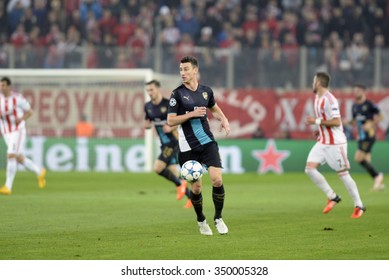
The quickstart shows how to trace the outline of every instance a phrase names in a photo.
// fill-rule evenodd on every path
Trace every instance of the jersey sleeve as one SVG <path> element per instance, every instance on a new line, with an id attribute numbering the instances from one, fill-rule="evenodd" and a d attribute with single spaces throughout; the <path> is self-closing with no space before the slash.
<path id="1" fill-rule="evenodd" d="M 352 109 L 352 120 L 355 120 L 356 118 L 357 113 L 357 109 L 356 104 L 353 104 Z"/>
<path id="2" fill-rule="evenodd" d="M 375 104 L 371 102 L 370 101 L 371 110 L 374 115 L 378 115 L 380 114 L 380 110 L 378 106 Z"/>
<path id="3" fill-rule="evenodd" d="M 332 100 L 332 102 L 329 101 L 329 99 L 326 99 L 326 114 L 329 120 L 330 119 L 338 118 L 340 117 L 340 113 L 339 104 L 337 100 Z"/>
<path id="4" fill-rule="evenodd" d="M 215 99 L 213 90 L 210 87 L 209 90 L 209 99 L 208 106 L 206 107 L 210 108 L 214 107 L 216 105 L 216 101 Z"/>
<path id="5" fill-rule="evenodd" d="M 21 108 L 22 110 L 26 112 L 27 111 L 31 110 L 31 107 L 29 103 L 23 96 L 19 96 L 17 99 L 17 106 Z"/>
<path id="6" fill-rule="evenodd" d="M 178 113 L 179 97 L 179 93 L 178 95 L 177 91 L 173 91 L 169 100 L 168 113 L 169 114 L 176 114 Z"/>
<path id="7" fill-rule="evenodd" d="M 144 107 L 145 116 L 145 120 L 147 120 L 151 121 L 151 119 L 148 113 L 147 108 L 147 104 L 145 104 Z"/>

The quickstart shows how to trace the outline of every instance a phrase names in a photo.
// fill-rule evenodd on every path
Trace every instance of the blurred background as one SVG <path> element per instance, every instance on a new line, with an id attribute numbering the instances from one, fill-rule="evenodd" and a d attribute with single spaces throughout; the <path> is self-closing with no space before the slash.
<path id="1" fill-rule="evenodd" d="M 389 5 L 386 0 L 163 0 L 156 1 L 141 0 L 0 0 L 0 68 L 15 81 L 15 88 L 23 93 L 33 106 L 35 113 L 28 124 L 29 141 L 27 154 L 52 170 L 143 171 L 145 167 L 143 118 L 144 82 L 152 77 L 161 80 L 164 94 L 167 98 L 173 89 L 180 84 L 179 61 L 183 56 L 192 55 L 199 59 L 201 83 L 211 86 L 215 92 L 218 103 L 230 119 L 233 134 L 224 142 L 232 156 L 236 148 L 249 159 L 243 159 L 240 167 L 227 166 L 226 170 L 239 172 L 259 170 L 258 163 L 249 163 L 253 158 L 254 149 L 268 147 L 268 139 L 281 139 L 280 145 L 291 153 L 290 158 L 306 146 L 305 141 L 312 141 L 311 128 L 304 124 L 305 116 L 313 114 L 312 79 L 316 71 L 328 71 L 332 77 L 331 89 L 338 98 L 344 119 L 350 119 L 353 100 L 351 86 L 357 83 L 368 87 L 368 97 L 378 104 L 385 118 L 378 126 L 378 139 L 383 141 L 389 138 Z M 87 135 L 78 132 L 77 126 L 86 122 L 90 126 Z M 348 139 L 355 140 L 355 127 L 345 127 Z M 242 147 L 248 148 L 247 143 L 253 143 L 253 149 L 243 152 Z M 104 69 L 104 76 L 96 76 L 96 69 Z M 96 159 L 101 152 L 106 155 L 103 162 Z M 65 71 L 53 78 L 52 74 L 60 69 Z M 289 170 L 296 169 L 300 162 L 291 164 Z M 298 142 L 295 153 L 288 148 Z M 120 74 L 109 69 L 127 71 Z M 219 140 L 224 137 L 214 130 Z M 302 153 L 301 161 L 305 161 L 306 153 Z M 153 73 L 145 72 L 139 69 L 150 69 Z M 211 126 L 218 125 L 210 118 Z M 50 162 L 55 157 L 55 165 Z"/>

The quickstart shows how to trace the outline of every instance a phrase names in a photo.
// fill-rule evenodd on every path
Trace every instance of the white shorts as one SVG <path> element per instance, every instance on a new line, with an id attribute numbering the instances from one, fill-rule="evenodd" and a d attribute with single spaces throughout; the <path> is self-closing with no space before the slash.
<path id="1" fill-rule="evenodd" d="M 334 170 L 338 172 L 344 170 L 351 168 L 347 156 L 347 143 L 343 144 L 335 145 L 325 145 L 319 142 L 317 142 L 313 147 L 308 155 L 307 162 L 319 163 L 322 165 L 326 163 Z"/>
<path id="2" fill-rule="evenodd" d="M 24 150 L 26 137 L 26 129 L 23 129 L 9 133 L 7 133 L 3 134 L 4 139 L 7 146 L 7 154 L 14 154 L 19 155 L 24 154 Z"/>

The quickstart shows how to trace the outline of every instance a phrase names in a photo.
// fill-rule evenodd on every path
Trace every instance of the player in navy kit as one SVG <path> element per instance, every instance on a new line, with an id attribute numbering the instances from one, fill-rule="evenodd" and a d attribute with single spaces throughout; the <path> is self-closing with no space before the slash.
<path id="1" fill-rule="evenodd" d="M 190 208 L 192 204 L 189 198 L 190 194 L 186 180 L 180 180 L 178 173 L 177 158 L 178 147 L 177 132 L 177 127 L 171 127 L 166 123 L 167 117 L 167 111 L 169 104 L 169 100 L 163 97 L 159 87 L 161 87 L 160 82 L 155 80 L 146 83 L 146 90 L 149 95 L 151 100 L 145 104 L 144 108 L 145 114 L 145 128 L 150 130 L 153 122 L 161 143 L 161 153 L 154 163 L 154 171 L 159 175 L 173 182 L 177 188 L 177 199 L 180 200 L 186 195 L 188 198 L 185 208 Z"/>
<path id="2" fill-rule="evenodd" d="M 376 134 L 375 127 L 383 118 L 383 117 L 378 107 L 366 98 L 366 88 L 362 85 L 355 85 L 353 88 L 355 99 L 352 109 L 352 120 L 348 123 L 356 124 L 358 132 L 358 148 L 355 154 L 355 161 L 365 168 L 374 180 L 373 190 L 378 191 L 384 189 L 383 180 L 383 173 L 377 172 L 371 163 L 371 151 L 376 139 Z"/>
<path id="3" fill-rule="evenodd" d="M 169 125 L 174 126 L 179 125 L 178 129 L 179 135 L 179 147 L 180 149 L 178 158 L 181 166 L 188 160 L 195 160 L 203 164 L 208 170 L 212 183 L 212 196 L 215 208 L 214 222 L 217 230 L 220 234 L 224 234 L 228 233 L 228 229 L 222 218 L 222 213 L 224 202 L 225 192 L 222 179 L 222 165 L 219 153 L 218 145 L 210 129 L 207 114 L 207 107 L 216 119 L 220 121 L 220 129 L 224 129 L 227 136 L 230 131 L 229 122 L 220 108 L 215 102 L 214 93 L 210 87 L 199 84 L 197 76 L 199 69 L 197 60 L 193 57 L 188 56 L 181 59 L 180 64 L 180 73 L 183 83 L 173 91 L 169 103 L 168 116 L 167 120 Z M 201 234 L 206 235 L 212 235 L 212 231 L 209 226 L 203 213 L 202 192 L 202 184 L 201 179 L 192 184 L 191 199 L 197 216 L 197 220 Z"/>

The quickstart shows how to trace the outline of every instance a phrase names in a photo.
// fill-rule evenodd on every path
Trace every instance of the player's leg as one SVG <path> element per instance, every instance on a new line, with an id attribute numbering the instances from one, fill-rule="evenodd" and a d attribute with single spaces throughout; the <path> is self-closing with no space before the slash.
<path id="1" fill-rule="evenodd" d="M 305 173 L 309 176 L 312 181 L 326 196 L 328 200 L 326 206 L 323 210 L 323 213 L 327 213 L 332 210 L 335 205 L 341 201 L 341 199 L 334 191 L 330 186 L 325 178 L 317 169 L 320 165 L 325 162 L 325 158 L 324 154 L 326 153 L 325 146 L 320 144 L 321 143 L 316 143 L 309 153 L 305 169 Z"/>
<path id="2" fill-rule="evenodd" d="M 44 188 L 46 185 L 46 181 L 45 176 L 46 178 L 46 172 L 47 172 L 45 168 L 39 168 L 33 161 L 21 154 L 18 154 L 16 158 L 18 163 L 24 166 L 27 170 L 32 172 L 35 173 L 38 181 L 38 184 L 40 188 Z"/>
<path id="3" fill-rule="evenodd" d="M 178 157 L 178 147 L 175 147 L 172 154 L 167 160 L 169 160 L 168 167 L 171 172 L 180 180 L 180 185 L 176 185 L 177 189 L 177 193 L 176 198 L 177 200 L 181 200 L 185 195 L 188 197 L 187 203 L 185 204 L 184 208 L 189 208 L 191 207 L 190 194 L 190 189 L 189 189 L 187 181 L 180 179 L 179 169 L 177 155 Z"/>
<path id="4" fill-rule="evenodd" d="M 375 141 L 374 139 L 369 139 L 371 140 L 362 141 L 358 141 L 358 148 L 356 152 L 354 157 L 355 161 L 361 165 L 370 175 L 374 180 L 373 190 L 382 190 L 383 188 L 383 173 L 379 172 L 377 172 L 373 165 L 371 163 L 371 151 Z"/>
<path id="5" fill-rule="evenodd" d="M 164 144 L 161 148 L 161 153 L 158 158 L 154 163 L 154 172 L 170 181 L 175 184 L 176 188 L 177 187 L 181 186 L 182 182 L 178 176 L 177 177 L 178 173 L 176 171 L 172 172 L 172 170 L 168 168 L 171 162 L 173 157 L 175 156 L 174 149 L 173 147 L 170 147 Z M 183 197 L 181 196 L 180 200 Z"/>
<path id="6" fill-rule="evenodd" d="M 207 223 L 206 218 L 203 212 L 203 208 L 202 185 L 201 177 L 198 181 L 191 183 L 191 191 L 190 195 L 191 201 L 197 217 L 197 221 L 199 228 L 201 234 L 206 235 L 212 235 L 212 231 Z M 192 151 L 186 152 L 178 152 L 178 160 L 181 167 L 186 161 L 193 159 L 200 162 L 202 161 L 198 159 L 196 154 L 192 153 Z"/>
<path id="7" fill-rule="evenodd" d="M 188 182 L 182 179 L 180 180 L 181 184 L 177 186 L 176 187 L 177 193 L 176 198 L 177 200 L 181 200 L 185 195 L 187 197 L 187 201 L 185 205 L 184 204 L 184 208 L 191 208 L 192 206 L 192 204 L 190 198 L 190 189 L 188 185 Z M 167 168 L 178 178 L 180 178 L 179 172 L 179 168 L 177 160 L 173 160 L 175 161 L 171 161 L 171 163 Z"/>
<path id="8" fill-rule="evenodd" d="M 363 213 L 366 210 L 361 200 L 357 186 L 355 182 L 349 173 L 350 166 L 347 155 L 347 144 L 342 144 L 344 145 L 339 145 L 328 147 L 329 152 L 326 155 L 326 160 L 329 166 L 338 173 L 338 176 L 345 186 L 354 203 L 354 211 L 352 215 L 353 218 L 359 218 Z"/>
<path id="9" fill-rule="evenodd" d="M 17 170 L 17 163 L 16 159 L 18 134 L 14 133 L 6 133 L 8 134 L 4 134 L 4 139 L 7 146 L 7 156 L 6 177 L 6 181 L 4 185 L 0 188 L 0 194 L 7 195 L 11 194 L 14 180 Z"/>
<path id="10" fill-rule="evenodd" d="M 35 173 L 38 181 L 38 184 L 40 188 L 44 188 L 46 186 L 46 182 L 45 178 L 46 174 L 46 169 L 38 167 L 38 165 L 28 158 L 27 159 L 24 155 L 24 150 L 26 138 L 26 130 L 24 129 L 17 132 L 14 132 L 19 136 L 17 136 L 19 140 L 18 141 L 17 154 L 16 159 L 19 164 L 23 165 L 26 169 L 27 170 L 32 172 Z"/>
<path id="11" fill-rule="evenodd" d="M 214 217 L 214 222 L 217 229 L 220 234 L 228 234 L 228 229 L 224 222 L 222 218 L 222 213 L 224 206 L 225 195 L 225 191 L 222 178 L 222 165 L 218 146 L 216 142 L 210 142 L 205 148 L 202 153 L 202 163 L 208 166 L 208 170 L 210 177 L 212 185 L 212 197 L 214 205 L 215 212 Z"/>

